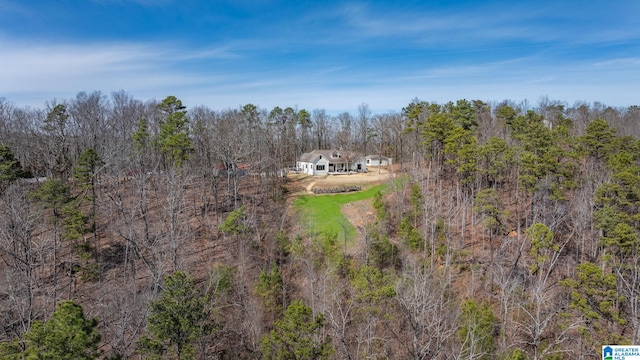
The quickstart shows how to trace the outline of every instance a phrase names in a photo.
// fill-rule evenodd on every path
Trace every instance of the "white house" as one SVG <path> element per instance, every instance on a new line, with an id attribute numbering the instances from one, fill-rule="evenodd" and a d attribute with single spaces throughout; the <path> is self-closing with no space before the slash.
<path id="1" fill-rule="evenodd" d="M 388 166 L 392 165 L 392 158 L 385 157 L 380 155 L 369 155 L 365 157 L 365 158 L 367 166 Z"/>
<path id="2" fill-rule="evenodd" d="M 331 150 L 315 150 L 308 153 L 302 154 L 297 162 L 296 167 L 300 171 L 310 175 L 320 175 L 332 173 L 338 173 L 351 171 L 355 171 L 359 172 L 366 171 L 366 161 L 363 156 L 353 151 Z"/>

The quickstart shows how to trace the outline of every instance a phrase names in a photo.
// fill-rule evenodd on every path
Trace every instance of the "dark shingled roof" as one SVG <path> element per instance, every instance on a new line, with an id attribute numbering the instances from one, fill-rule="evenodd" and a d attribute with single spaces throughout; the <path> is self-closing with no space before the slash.
<path id="1" fill-rule="evenodd" d="M 300 157 L 300 162 L 313 162 L 321 155 L 330 161 L 334 161 L 334 162 L 347 160 L 352 161 L 356 160 L 362 156 L 356 152 L 351 151 L 337 150 L 314 150 L 311 152 L 302 154 Z"/>

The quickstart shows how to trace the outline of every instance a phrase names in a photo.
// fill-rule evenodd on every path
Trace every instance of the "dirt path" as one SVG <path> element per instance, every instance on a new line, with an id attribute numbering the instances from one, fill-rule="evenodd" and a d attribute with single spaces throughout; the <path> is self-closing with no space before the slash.
<path id="1" fill-rule="evenodd" d="M 367 199 L 346 204 L 341 208 L 341 212 L 346 219 L 351 223 L 356 230 L 356 236 L 353 243 L 348 248 L 347 253 L 351 255 L 355 255 L 363 249 L 364 245 L 361 229 L 365 229 L 367 225 L 375 221 L 375 215 L 372 203 L 372 199 Z"/>
<path id="2" fill-rule="evenodd" d="M 365 173 L 350 174 L 330 175 L 325 177 L 317 181 L 318 185 L 323 184 L 334 186 L 334 185 L 351 184 L 361 184 L 363 185 L 373 183 L 378 183 L 383 182 L 389 179 L 393 175 L 385 169 L 378 174 L 377 168 L 375 170 Z"/>
<path id="3" fill-rule="evenodd" d="M 312 187 L 313 189 L 313 186 L 317 183 L 315 182 L 310 182 L 306 187 L 306 192 L 309 194 L 313 194 Z"/>
<path id="4" fill-rule="evenodd" d="M 322 188 L 323 187 L 333 187 L 343 185 L 362 185 L 362 186 L 384 182 L 393 177 L 394 175 L 385 169 L 381 169 L 380 174 L 378 174 L 378 169 L 374 169 L 367 173 L 361 173 L 353 174 L 312 176 L 305 174 L 290 174 L 289 177 L 290 183 L 295 186 L 306 189 L 306 193 L 311 193 L 312 188 L 315 186 Z"/>

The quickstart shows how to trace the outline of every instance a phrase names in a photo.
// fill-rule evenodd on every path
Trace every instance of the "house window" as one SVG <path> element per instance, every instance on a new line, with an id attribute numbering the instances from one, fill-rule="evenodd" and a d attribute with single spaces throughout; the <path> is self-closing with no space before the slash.
<path id="1" fill-rule="evenodd" d="M 317 165 L 316 168 L 316 170 L 320 171 L 324 171 L 325 169 L 325 165 Z"/>
<path id="2" fill-rule="evenodd" d="M 367 164 L 370 164 L 371 162 L 371 160 L 369 159 L 367 159 Z"/>

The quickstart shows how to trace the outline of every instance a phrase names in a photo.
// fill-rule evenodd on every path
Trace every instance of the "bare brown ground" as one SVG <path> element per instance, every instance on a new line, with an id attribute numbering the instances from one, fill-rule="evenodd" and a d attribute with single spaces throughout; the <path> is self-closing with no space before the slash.
<path id="1" fill-rule="evenodd" d="M 382 167 L 379 172 L 377 168 L 372 168 L 369 172 L 365 173 L 330 175 L 313 176 L 305 174 L 290 174 L 288 178 L 289 182 L 297 189 L 304 188 L 307 193 L 311 194 L 314 187 L 315 188 L 320 188 L 333 187 L 343 185 L 358 185 L 365 186 L 378 184 L 386 181 L 394 176 L 393 172 L 389 169 Z"/>

